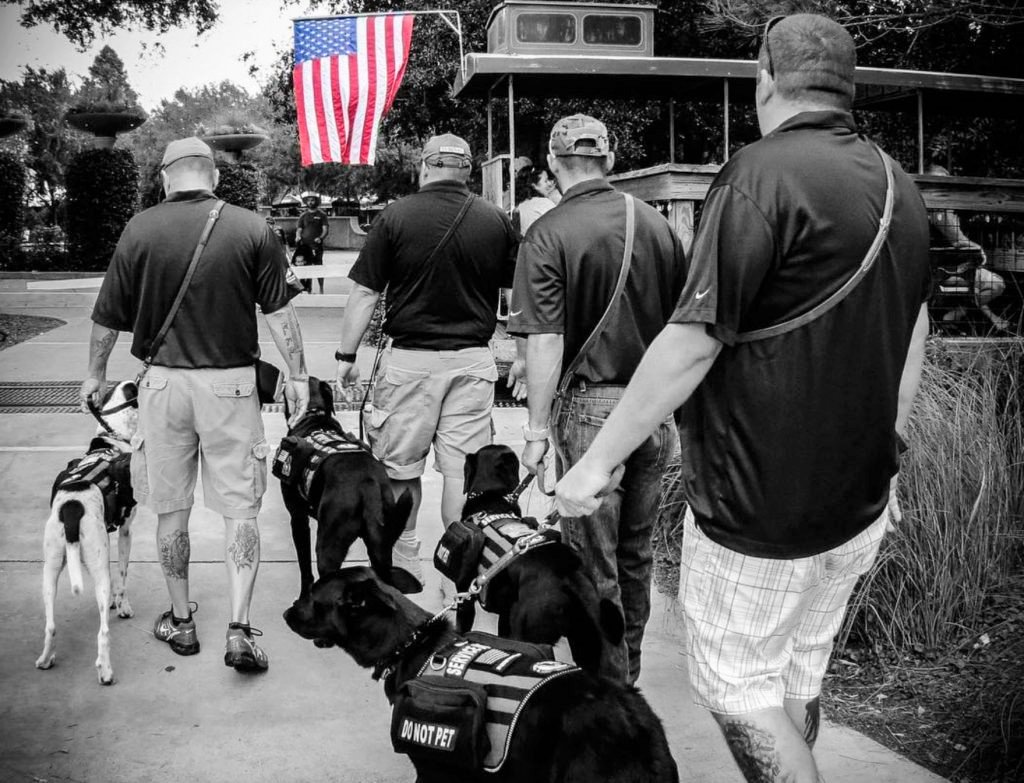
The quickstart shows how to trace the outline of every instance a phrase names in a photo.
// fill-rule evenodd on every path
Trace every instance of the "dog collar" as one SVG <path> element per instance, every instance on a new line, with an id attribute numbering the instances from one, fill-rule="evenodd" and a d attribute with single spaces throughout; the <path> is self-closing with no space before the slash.
<path id="1" fill-rule="evenodd" d="M 128 400 L 114 407 L 100 410 L 91 399 L 87 399 L 87 406 L 89 411 L 107 433 L 111 437 L 121 441 L 127 442 L 127 440 L 119 435 L 106 421 L 104 416 L 115 413 L 130 407 L 138 407 L 138 399 Z"/>
<path id="2" fill-rule="evenodd" d="M 387 679 L 393 672 L 398 663 L 414 650 L 432 641 L 436 635 L 436 631 L 447 625 L 445 618 L 447 610 L 446 608 L 426 621 L 415 629 L 410 637 L 391 652 L 378 660 L 374 666 L 372 677 L 374 680 Z"/>

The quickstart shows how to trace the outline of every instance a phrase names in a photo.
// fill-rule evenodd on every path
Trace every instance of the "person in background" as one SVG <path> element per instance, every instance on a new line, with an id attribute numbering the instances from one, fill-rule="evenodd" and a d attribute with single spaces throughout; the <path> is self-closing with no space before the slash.
<path id="1" fill-rule="evenodd" d="M 523 237 L 531 225 L 541 216 L 557 205 L 562 198 L 555 178 L 546 167 L 527 166 L 523 168 L 517 177 L 517 185 L 516 190 L 519 200 L 513 215 L 513 224 Z"/>
<path id="2" fill-rule="evenodd" d="M 711 183 L 693 248 L 688 280 L 668 325 L 652 344 L 619 404 L 581 459 L 558 483 L 556 507 L 566 515 L 593 513 L 613 471 L 664 417 L 681 406 L 682 484 L 689 506 L 684 525 L 680 582 L 689 677 L 696 701 L 714 714 L 736 762 L 747 781 L 783 780 L 806 783 L 822 780 L 812 752 L 819 731 L 821 681 L 851 593 L 860 575 L 871 567 L 890 519 L 898 521 L 895 481 L 910 409 L 918 386 L 929 324 L 926 303 L 930 290 L 927 213 L 914 182 L 859 132 L 850 112 L 854 96 L 855 50 L 851 35 L 837 23 L 817 14 L 773 18 L 764 28 L 754 102 L 763 138 L 735 154 Z M 840 302 L 834 295 L 873 257 L 874 262 Z M 887 232 L 883 218 L 889 193 L 893 204 Z"/>
<path id="3" fill-rule="evenodd" d="M 307 210 L 299 217 L 297 224 L 297 236 L 298 240 L 292 263 L 296 265 L 323 265 L 323 243 L 329 233 L 329 222 L 327 214 L 320 207 L 320 196 L 316 194 L 309 194 L 303 198 Z M 317 278 L 319 293 L 324 294 L 324 278 Z M 308 292 L 312 293 L 312 279 L 302 281 Z"/>

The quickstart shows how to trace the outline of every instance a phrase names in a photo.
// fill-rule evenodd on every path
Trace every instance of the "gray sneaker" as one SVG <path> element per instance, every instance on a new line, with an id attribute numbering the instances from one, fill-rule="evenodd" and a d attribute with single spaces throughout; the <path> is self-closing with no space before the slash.
<path id="1" fill-rule="evenodd" d="M 423 570 L 419 555 L 421 541 L 417 538 L 414 543 L 410 544 L 399 539 L 393 547 L 393 566 L 401 568 L 409 573 L 418 581 L 422 588 L 425 584 Z"/>
<path id="2" fill-rule="evenodd" d="M 261 672 L 268 670 L 269 662 L 266 654 L 255 642 L 252 636 L 263 636 L 262 631 L 240 623 L 229 623 L 227 634 L 226 649 L 224 660 L 225 665 L 230 666 L 241 672 Z"/>
<path id="3" fill-rule="evenodd" d="M 177 621 L 173 616 L 173 609 L 165 612 L 158 617 L 155 623 L 153 632 L 156 639 L 167 643 L 173 652 L 183 656 L 196 655 L 200 650 L 195 623 L 192 617 L 193 612 L 198 610 L 197 605 L 195 609 L 191 609 L 187 621 Z"/>

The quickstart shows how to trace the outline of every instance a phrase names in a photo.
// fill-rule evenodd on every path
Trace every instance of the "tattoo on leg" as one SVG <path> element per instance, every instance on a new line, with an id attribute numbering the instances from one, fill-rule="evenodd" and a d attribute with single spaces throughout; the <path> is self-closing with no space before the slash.
<path id="1" fill-rule="evenodd" d="M 190 540 L 188 532 L 179 530 L 162 537 L 159 542 L 159 554 L 161 566 L 165 575 L 172 578 L 183 580 L 188 580 L 188 569 L 190 557 Z"/>
<path id="2" fill-rule="evenodd" d="M 775 737 L 769 732 L 750 723 L 736 720 L 728 720 L 721 723 L 723 733 L 735 760 L 748 783 L 774 783 L 782 780 L 780 761 L 775 743 Z"/>
<path id="3" fill-rule="evenodd" d="M 805 710 L 805 715 L 804 738 L 809 747 L 813 748 L 819 733 L 820 721 L 820 697 L 816 697 L 807 703 Z"/>
<path id="4" fill-rule="evenodd" d="M 237 569 L 252 568 L 256 558 L 259 537 L 255 525 L 248 523 L 244 523 L 237 526 L 234 539 L 228 550 Z"/>

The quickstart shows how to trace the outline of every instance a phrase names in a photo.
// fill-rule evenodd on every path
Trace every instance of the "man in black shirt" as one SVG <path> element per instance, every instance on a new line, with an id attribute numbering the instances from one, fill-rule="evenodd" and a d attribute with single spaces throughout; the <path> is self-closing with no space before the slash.
<path id="1" fill-rule="evenodd" d="M 918 191 L 901 169 L 857 132 L 852 116 L 855 60 L 853 41 L 842 27 L 822 16 L 802 14 L 769 21 L 760 54 L 755 106 L 764 139 L 743 149 L 725 165 L 709 189 L 695 243 L 687 283 L 670 323 L 654 341 L 619 405 L 585 456 L 557 487 L 559 509 L 570 514 L 591 511 L 612 471 L 665 414 L 682 405 L 683 484 L 690 508 L 684 532 L 680 589 L 687 631 L 688 667 L 696 701 L 713 712 L 747 780 L 818 781 L 812 749 L 819 727 L 819 684 L 856 579 L 871 566 L 889 519 L 901 440 L 918 383 L 929 320 L 924 303 L 930 289 L 927 216 Z M 891 197 L 891 224 L 885 233 L 884 216 Z"/>
<path id="2" fill-rule="evenodd" d="M 255 385 L 255 362 L 259 357 L 256 306 L 263 310 L 275 342 L 291 373 L 284 390 L 296 420 L 304 413 L 309 397 L 303 346 L 297 316 L 290 302 L 298 290 L 290 284 L 284 249 L 265 222 L 249 210 L 224 205 L 175 316 L 139 386 L 139 427 L 131 462 L 133 488 L 138 499 L 157 514 L 157 547 L 172 607 L 157 618 L 153 634 L 181 656 L 200 652 L 189 600 L 190 516 L 198 470 L 201 462 L 205 504 L 224 518 L 231 618 L 228 628 L 225 663 L 243 672 L 267 669 L 267 655 L 254 641 L 248 615 L 260 556 L 257 518 L 266 484 L 267 445 Z M 167 197 L 164 202 L 135 216 L 123 230 L 94 307 L 88 378 L 84 382 L 79 396 L 96 404 L 103 396 L 108 358 L 120 331 L 133 332 L 132 355 L 144 361 L 174 302 L 214 205 L 218 175 L 210 148 L 197 138 L 171 141 L 164 154 L 161 172 Z"/>
<path id="3" fill-rule="evenodd" d="M 355 354 L 383 290 L 388 289 L 383 330 L 391 340 L 374 383 L 373 407 L 367 416 L 367 432 L 376 455 L 384 462 L 397 494 L 408 488 L 415 502 L 406 530 L 395 546 L 395 562 L 423 582 L 415 524 L 421 496 L 421 478 L 430 446 L 435 449 L 435 466 L 444 477 L 441 515 L 445 526 L 458 519 L 462 509 L 465 456 L 492 442 L 491 412 L 497 369 L 488 343 L 495 329 L 499 287 L 511 287 L 517 238 L 505 212 L 471 193 L 466 184 L 471 168 L 470 149 L 464 140 L 450 134 L 430 138 L 422 152 L 419 191 L 387 207 L 375 220 L 349 277 L 354 283 L 342 324 L 337 381 L 344 387 L 358 382 Z"/>
<path id="4" fill-rule="evenodd" d="M 540 471 L 550 437 L 556 448 L 559 476 L 581 457 L 604 419 L 614 407 L 649 344 L 665 325 L 685 280 L 685 256 L 681 242 L 661 214 L 643 202 L 633 201 L 635 227 L 625 287 L 615 296 L 627 246 L 627 200 L 604 179 L 615 162 L 604 124 L 591 117 L 578 114 L 558 121 L 550 134 L 548 164 L 564 194 L 558 206 L 538 218 L 521 244 L 510 310 L 509 332 L 526 338 L 526 372 L 529 412 L 522 463 L 531 473 Z M 604 675 L 631 684 L 639 676 L 642 638 L 650 610 L 650 587 L 653 559 L 651 539 L 663 474 L 678 442 L 668 416 L 628 457 L 622 484 L 595 515 L 562 521 L 562 536 L 581 555 L 601 595 L 619 607 L 625 618 L 626 634 Z M 613 297 L 616 301 L 597 337 L 574 373 L 557 415 L 550 414 L 556 384 L 600 322 Z"/>
<path id="5" fill-rule="evenodd" d="M 304 197 L 306 209 L 297 222 L 297 246 L 293 256 L 293 265 L 323 265 L 323 244 L 329 232 L 329 220 L 327 214 L 320 208 L 320 196 L 311 192 Z M 312 293 L 312 280 L 304 280 L 303 285 L 308 292 Z M 320 295 L 324 293 L 324 278 L 317 278 Z"/>

